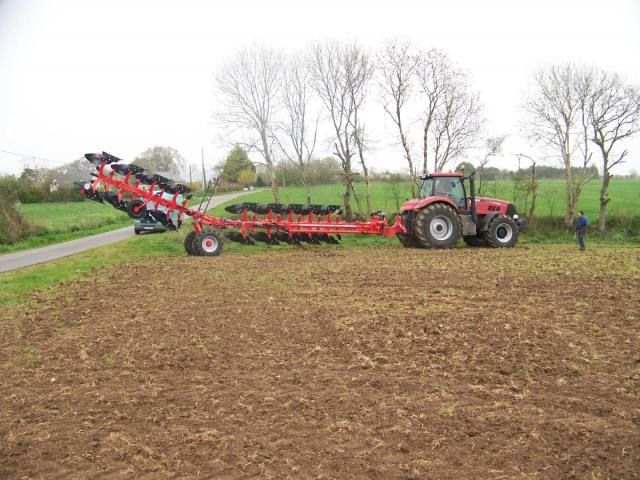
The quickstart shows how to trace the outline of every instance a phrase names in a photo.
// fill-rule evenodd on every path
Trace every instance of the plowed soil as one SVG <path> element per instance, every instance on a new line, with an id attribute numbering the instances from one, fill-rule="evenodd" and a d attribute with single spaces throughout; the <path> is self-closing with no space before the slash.
<path id="1" fill-rule="evenodd" d="M 637 248 L 594 248 L 582 253 L 570 247 L 520 248 L 505 250 L 459 248 L 449 251 L 406 250 L 401 248 L 348 249 L 313 247 L 282 251 L 276 249 L 260 254 L 224 254 L 218 258 L 160 258 L 152 264 L 125 265 L 33 297 L 31 303 L 0 313 L 0 478 L 120 478 L 517 479 L 631 479 L 640 477 L 640 255 Z"/>

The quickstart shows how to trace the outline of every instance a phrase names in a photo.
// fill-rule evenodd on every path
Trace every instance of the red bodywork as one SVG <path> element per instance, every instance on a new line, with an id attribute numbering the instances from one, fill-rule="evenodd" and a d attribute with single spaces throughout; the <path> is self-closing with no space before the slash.
<path id="1" fill-rule="evenodd" d="M 507 210 L 510 202 L 490 197 L 476 197 L 476 209 L 477 215 L 482 215 L 497 212 L 507 215 Z M 445 203 L 458 211 L 459 207 L 448 196 L 432 196 L 420 199 L 413 199 L 405 202 L 401 208 L 400 212 L 413 211 L 419 210 L 433 203 Z M 470 210 L 470 198 L 467 201 L 467 209 Z"/>
<path id="2" fill-rule="evenodd" d="M 397 234 L 406 232 L 401 216 L 397 216 L 394 224 L 389 226 L 386 220 L 377 214 L 373 215 L 371 220 L 366 222 L 357 221 L 351 222 L 342 221 L 340 215 L 336 215 L 332 218 L 331 213 L 321 216 L 315 216 L 312 212 L 307 215 L 287 214 L 274 214 L 270 212 L 261 216 L 244 210 L 240 219 L 231 219 L 216 217 L 201 211 L 188 208 L 185 200 L 180 206 L 177 202 L 179 194 L 175 193 L 171 199 L 163 198 L 162 194 L 152 194 L 156 183 L 152 183 L 146 190 L 140 187 L 141 182 L 137 180 L 134 185 L 129 184 L 132 174 L 128 173 L 120 178 L 114 171 L 108 174 L 103 171 L 108 162 L 103 161 L 99 167 L 97 176 L 90 186 L 94 193 L 101 185 L 106 193 L 111 188 L 118 190 L 118 199 L 122 200 L 126 193 L 144 203 L 134 210 L 138 211 L 150 203 L 166 207 L 167 219 L 174 212 L 178 212 L 179 221 L 186 215 L 192 217 L 194 230 L 200 233 L 204 224 L 215 228 L 224 229 L 230 228 L 239 229 L 245 238 L 249 232 L 255 234 L 256 229 L 263 229 L 271 239 L 271 234 L 278 231 L 285 232 L 290 235 L 301 234 L 370 234 L 391 237 Z M 99 159 L 101 154 L 96 154 Z"/>
<path id="3" fill-rule="evenodd" d="M 490 197 L 475 197 L 476 203 L 476 212 L 479 216 L 497 212 L 502 214 L 507 215 L 510 202 Z M 450 197 L 444 196 L 430 196 L 423 198 L 410 200 L 404 203 L 399 213 L 419 210 L 433 203 L 445 203 L 458 211 L 459 207 L 456 203 L 452 201 Z M 428 175 L 430 177 L 440 178 L 443 177 L 449 177 L 464 178 L 463 174 L 450 172 L 435 172 Z M 467 210 L 471 210 L 471 199 L 467 198 Z"/>

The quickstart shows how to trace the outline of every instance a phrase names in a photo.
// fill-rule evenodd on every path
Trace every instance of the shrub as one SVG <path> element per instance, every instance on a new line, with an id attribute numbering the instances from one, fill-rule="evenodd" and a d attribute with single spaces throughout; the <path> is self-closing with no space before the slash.
<path id="1" fill-rule="evenodd" d="M 27 222 L 22 216 L 16 207 L 16 199 L 0 191 L 0 243 L 7 244 L 12 244 L 17 242 L 29 231 L 29 226 Z"/>

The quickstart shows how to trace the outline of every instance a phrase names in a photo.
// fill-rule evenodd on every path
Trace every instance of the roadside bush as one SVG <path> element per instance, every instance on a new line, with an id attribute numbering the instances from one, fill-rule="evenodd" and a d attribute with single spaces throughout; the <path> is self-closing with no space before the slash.
<path id="1" fill-rule="evenodd" d="M 29 230 L 29 224 L 22 216 L 16 207 L 16 199 L 10 195 L 0 192 L 0 243 L 7 244 L 12 244 L 18 242 Z"/>
<path id="2" fill-rule="evenodd" d="M 43 197 L 42 201 L 47 202 L 78 202 L 83 201 L 85 197 L 80 193 L 78 189 L 69 187 L 70 188 L 58 188 L 58 190 L 51 192 L 46 192 Z M 30 203 L 28 202 L 22 202 L 25 203 Z"/>
<path id="3" fill-rule="evenodd" d="M 640 243 L 640 217 L 632 214 L 628 215 L 618 214 L 607 217 L 607 230 L 604 232 L 599 232 L 597 228 L 597 219 L 592 219 L 587 234 L 590 239 L 606 241 Z M 549 241 L 573 241 L 573 236 L 575 231 L 574 227 L 568 228 L 564 225 L 564 219 L 561 217 L 540 216 L 542 217 L 535 217 L 528 226 L 525 236 L 530 243 Z"/>
<path id="4" fill-rule="evenodd" d="M 218 185 L 218 192 L 227 192 L 238 191 L 243 189 L 242 185 L 238 183 L 228 182 L 223 182 Z"/>

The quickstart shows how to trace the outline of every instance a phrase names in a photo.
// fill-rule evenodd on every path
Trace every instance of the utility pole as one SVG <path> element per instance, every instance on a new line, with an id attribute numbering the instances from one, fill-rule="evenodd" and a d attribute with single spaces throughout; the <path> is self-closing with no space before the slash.
<path id="1" fill-rule="evenodd" d="M 206 190 L 206 175 L 205 171 L 204 154 L 204 148 L 201 149 L 202 167 L 202 173 L 203 189 Z"/>
<path id="2" fill-rule="evenodd" d="M 192 180 L 192 167 L 190 163 L 189 166 L 189 182 L 190 184 L 193 183 Z"/>

